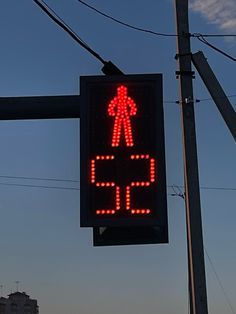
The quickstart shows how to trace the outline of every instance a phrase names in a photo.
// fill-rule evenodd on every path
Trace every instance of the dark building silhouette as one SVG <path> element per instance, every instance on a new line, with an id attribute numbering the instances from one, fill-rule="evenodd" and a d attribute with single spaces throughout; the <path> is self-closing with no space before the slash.
<path id="1" fill-rule="evenodd" d="M 39 312 L 37 301 L 38 300 L 30 299 L 30 297 L 24 292 L 18 292 L 18 291 L 8 295 L 8 298 L 2 297 L 0 297 L 0 314 L 38 314 Z"/>

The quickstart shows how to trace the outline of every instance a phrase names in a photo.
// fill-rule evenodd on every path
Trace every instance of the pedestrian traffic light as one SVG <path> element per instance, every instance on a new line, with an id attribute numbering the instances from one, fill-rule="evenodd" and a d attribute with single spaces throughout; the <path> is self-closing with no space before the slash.
<path id="1" fill-rule="evenodd" d="M 99 235 L 98 228 L 103 227 L 110 228 L 109 230 L 117 231 L 119 227 L 123 227 L 123 234 L 131 227 L 136 230 L 143 230 L 150 226 L 165 230 L 164 237 L 167 241 L 167 216 L 166 193 L 164 131 L 162 92 L 162 74 L 152 74 L 150 75 L 93 76 L 81 77 L 80 86 L 81 103 L 80 107 L 81 159 L 80 163 L 81 201 L 81 227 L 96 227 L 94 234 Z"/>

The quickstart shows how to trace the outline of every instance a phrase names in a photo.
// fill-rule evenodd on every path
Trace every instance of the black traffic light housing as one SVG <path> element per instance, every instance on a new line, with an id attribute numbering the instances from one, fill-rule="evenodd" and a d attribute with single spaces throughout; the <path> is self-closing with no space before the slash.
<path id="1" fill-rule="evenodd" d="M 165 160 L 163 103 L 162 98 L 162 74 L 145 75 L 89 76 L 81 77 L 80 92 L 81 100 L 80 104 L 81 152 L 81 227 L 94 227 L 94 245 L 140 244 L 151 243 L 163 243 L 168 242 Z"/>

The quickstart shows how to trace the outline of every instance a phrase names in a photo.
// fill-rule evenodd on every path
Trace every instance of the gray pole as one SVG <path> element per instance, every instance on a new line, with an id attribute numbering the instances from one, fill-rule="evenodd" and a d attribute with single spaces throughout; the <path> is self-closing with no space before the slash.
<path id="1" fill-rule="evenodd" d="M 177 56 L 179 67 L 178 75 L 179 75 L 181 103 L 183 138 L 184 169 L 185 181 L 186 205 L 186 216 L 187 230 L 189 267 L 190 297 L 191 310 L 193 314 L 208 314 L 205 272 L 201 214 L 199 182 L 196 139 L 193 93 L 192 81 L 193 75 L 191 65 L 191 53 L 188 18 L 188 0 L 175 0 L 176 19 L 177 35 Z"/>
<path id="2" fill-rule="evenodd" d="M 192 59 L 193 63 L 201 77 L 204 83 L 212 97 L 225 122 L 229 129 L 236 142 L 236 113 L 233 107 L 216 77 L 203 53 L 200 51 L 192 55 Z"/>

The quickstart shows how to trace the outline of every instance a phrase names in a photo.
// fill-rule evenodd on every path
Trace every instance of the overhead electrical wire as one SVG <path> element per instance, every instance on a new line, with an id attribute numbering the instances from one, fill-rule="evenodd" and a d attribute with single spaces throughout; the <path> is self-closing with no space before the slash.
<path id="1" fill-rule="evenodd" d="M 110 15 L 100 10 L 93 6 L 82 0 L 76 0 L 80 3 L 97 13 L 104 17 L 113 21 L 119 24 L 132 29 L 142 32 L 149 33 L 153 35 L 167 37 L 177 37 L 180 35 L 176 34 L 172 34 L 157 32 L 152 30 L 139 27 L 133 25 L 129 23 L 125 22 Z M 236 37 L 236 34 L 206 34 L 194 33 L 189 35 L 192 37 L 196 37 L 200 36 L 207 37 Z"/>
<path id="2" fill-rule="evenodd" d="M 226 191 L 236 191 L 236 188 L 230 187 L 214 187 L 200 186 L 200 189 L 205 190 L 211 190 Z"/>
<path id="3" fill-rule="evenodd" d="M 198 103 L 203 102 L 210 101 L 214 102 L 215 101 L 211 98 L 205 98 L 199 99 L 201 98 L 196 98 L 194 101 L 194 103 Z M 175 104 L 179 104 L 182 102 L 179 100 L 164 100 L 163 103 Z M 231 94 L 233 95 L 226 95 L 226 97 L 216 97 L 216 99 L 220 99 L 231 98 L 236 97 L 236 94 Z"/>
<path id="4" fill-rule="evenodd" d="M 41 0 L 41 1 L 47 9 L 51 11 L 57 19 L 67 27 L 74 35 L 78 37 L 80 41 L 86 45 L 88 47 L 89 47 L 85 41 L 79 36 L 74 31 L 54 10 L 50 7 L 49 6 L 45 1 Z"/>
<path id="5" fill-rule="evenodd" d="M 233 57 L 227 53 L 215 46 L 207 41 L 203 35 L 198 35 L 200 36 L 195 36 L 196 38 L 204 44 L 208 46 L 214 50 L 228 58 L 233 61 L 236 62 L 236 58 Z"/>
<path id="6" fill-rule="evenodd" d="M 140 27 L 134 26 L 128 23 L 124 22 L 105 13 L 91 5 L 90 5 L 84 1 L 80 0 L 76 0 L 80 3 L 92 10 L 108 19 L 109 19 L 115 22 L 128 28 L 136 30 L 142 32 L 147 33 L 158 36 L 167 37 L 175 37 L 179 36 L 175 34 L 170 34 L 157 32 L 149 29 L 145 29 Z"/>
<path id="7" fill-rule="evenodd" d="M 33 2 L 37 4 L 51 19 L 65 31 L 78 43 L 91 54 L 101 62 L 102 62 L 105 67 L 103 68 L 103 72 L 107 74 L 112 71 L 118 74 L 123 74 L 116 66 L 109 62 L 105 60 L 96 52 L 91 48 L 90 48 L 88 44 L 79 37 L 72 29 L 45 1 L 41 0 L 33 0 Z M 171 34 L 156 32 L 149 29 L 146 29 L 139 27 L 134 26 L 130 24 L 117 19 L 103 12 L 88 4 L 82 0 L 76 0 L 80 3 L 84 5 L 99 14 L 109 19 L 126 27 L 142 32 L 149 33 L 153 35 L 167 37 L 178 37 L 178 34 Z M 206 34 L 194 33 L 189 35 L 190 37 L 194 37 L 206 45 L 225 56 L 233 61 L 236 61 L 236 59 L 217 47 L 208 42 L 204 37 L 235 37 L 236 35 L 232 34 Z M 107 67 L 108 69 L 104 68 Z"/>
<path id="8" fill-rule="evenodd" d="M 40 181 L 45 181 L 64 182 L 79 183 L 79 180 L 62 179 L 46 178 L 29 177 L 23 176 L 6 176 L 0 175 L 0 178 L 13 179 L 33 180 L 35 181 L 39 180 Z M 33 187 L 44 188 L 51 189 L 49 188 L 56 189 L 76 190 L 80 190 L 80 188 L 72 187 L 62 187 L 58 186 L 42 185 L 28 184 L 14 183 L 4 182 L 0 182 L 0 185 L 18 186 L 29 187 Z M 171 188 L 174 192 L 174 194 L 168 194 L 171 196 L 180 196 L 183 198 L 184 193 L 180 193 L 181 191 L 184 187 L 183 185 L 168 185 L 167 188 Z M 207 190 L 228 191 L 236 191 L 236 188 L 232 187 L 216 187 L 204 186 L 200 186 L 200 189 Z M 178 188 L 178 194 L 177 192 L 176 188 L 177 190 Z"/>
<path id="9" fill-rule="evenodd" d="M 220 38 L 225 37 L 236 37 L 236 34 L 206 34 L 198 33 L 194 33 L 190 35 L 192 36 L 190 37 L 200 37 L 198 36 L 207 37 L 216 37 Z"/>
<path id="10" fill-rule="evenodd" d="M 76 183 L 80 181 L 76 180 L 70 179 L 65 179 L 49 178 L 35 177 L 19 176 L 4 175 L 0 175 L 0 178 L 12 179 L 16 179 L 31 180 L 47 181 L 62 182 L 69 182 Z"/>
<path id="11" fill-rule="evenodd" d="M 200 186 L 200 189 L 205 190 L 210 190 L 225 191 L 236 191 L 236 188 L 234 187 L 216 187 L 204 186 Z M 167 187 L 172 189 L 173 191 L 173 187 L 176 188 L 181 189 L 185 187 L 182 185 L 168 185 Z M 178 194 L 177 196 L 179 196 Z"/>
<path id="12" fill-rule="evenodd" d="M 44 1 L 34 0 L 33 0 L 51 19 L 65 31 L 78 43 L 91 54 L 105 65 L 107 64 L 107 61 L 106 61 L 97 53 L 92 49 L 69 27 L 66 24 L 57 14 L 56 16 L 54 12 Z"/>
<path id="13" fill-rule="evenodd" d="M 211 98 L 204 98 L 202 99 L 196 99 L 196 102 L 213 101 L 213 99 Z M 231 98 L 236 97 L 236 95 L 234 94 L 232 95 L 228 95 L 225 97 L 217 97 L 215 98 L 220 99 Z"/>
<path id="14" fill-rule="evenodd" d="M 80 188 L 70 187 L 51 186 L 41 185 L 26 184 L 12 183 L 4 183 L 0 182 L 0 185 L 7 186 L 25 187 L 37 188 L 50 189 L 67 190 L 80 190 Z"/>
<path id="15" fill-rule="evenodd" d="M 152 30 L 139 27 L 137 27 L 126 22 L 124 22 L 112 16 L 105 13 L 91 5 L 82 0 L 77 0 L 77 1 L 90 9 L 106 18 L 111 20 L 119 24 L 124 26 L 138 31 L 147 33 L 158 36 L 169 37 L 177 37 L 180 35 L 176 34 L 171 34 L 156 32 Z M 236 34 L 210 34 L 192 33 L 194 34 L 189 34 L 190 37 L 194 37 L 196 38 L 203 43 L 228 58 L 235 62 L 236 58 L 233 57 L 217 47 L 208 42 L 205 38 L 206 37 L 236 37 Z"/>

